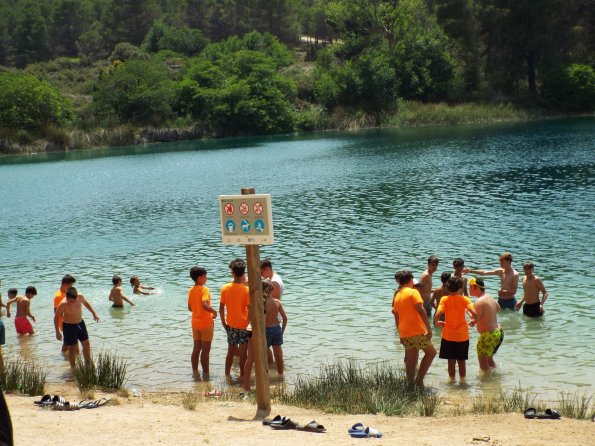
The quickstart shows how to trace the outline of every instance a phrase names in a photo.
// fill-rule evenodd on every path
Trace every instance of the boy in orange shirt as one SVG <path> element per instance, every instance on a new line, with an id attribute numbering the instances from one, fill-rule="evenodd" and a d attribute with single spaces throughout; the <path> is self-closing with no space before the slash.
<path id="1" fill-rule="evenodd" d="M 233 358 L 237 348 L 239 355 L 240 376 L 243 376 L 244 368 L 247 357 L 248 335 L 247 329 L 249 321 L 248 318 L 248 310 L 250 302 L 249 290 L 245 278 L 246 263 L 240 259 L 235 259 L 229 265 L 234 280 L 222 286 L 219 310 L 222 324 L 227 333 L 228 349 L 225 362 L 225 375 L 229 378 Z"/>
<path id="2" fill-rule="evenodd" d="M 191 356 L 191 362 L 194 379 L 199 379 L 198 364 L 199 356 L 204 379 L 208 379 L 209 373 L 209 360 L 211 345 L 214 333 L 214 320 L 217 316 L 217 311 L 212 308 L 210 304 L 210 293 L 208 288 L 204 286 L 207 280 L 207 273 L 206 269 L 198 266 L 193 266 L 190 270 L 190 277 L 194 282 L 194 286 L 189 289 L 188 296 L 188 309 L 192 314 L 191 324 L 194 344 Z"/>
<path id="3" fill-rule="evenodd" d="M 436 354 L 436 350 L 431 341 L 432 333 L 428 317 L 424 306 L 424 302 L 418 290 L 413 288 L 413 274 L 409 271 L 399 271 L 394 275 L 400 286 L 393 300 L 393 313 L 401 343 L 405 349 L 405 365 L 408 382 L 413 385 L 420 349 L 424 351 L 424 356 L 420 364 L 417 376 L 414 381 L 416 385 L 423 386 L 423 380 Z"/>
<path id="4" fill-rule="evenodd" d="M 453 275 L 446 283 L 449 294 L 441 298 L 434 320 L 435 324 L 443 328 L 439 358 L 448 360 L 448 373 L 451 380 L 455 378 L 456 365 L 458 364 L 460 379 L 466 378 L 466 360 L 468 359 L 469 341 L 469 333 L 468 326 L 474 326 L 477 318 L 477 314 L 474 309 L 473 304 L 467 296 L 458 294 L 463 287 L 463 280 L 459 277 Z M 466 318 L 466 312 L 472 315 L 473 320 L 468 324 Z M 443 313 L 445 316 L 445 321 L 440 320 Z"/>

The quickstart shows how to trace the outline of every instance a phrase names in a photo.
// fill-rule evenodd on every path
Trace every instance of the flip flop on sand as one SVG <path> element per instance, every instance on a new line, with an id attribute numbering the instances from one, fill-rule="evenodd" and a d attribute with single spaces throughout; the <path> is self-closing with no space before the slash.
<path id="1" fill-rule="evenodd" d="M 58 402 L 53 406 L 53 410 L 62 411 L 69 411 L 78 410 L 80 409 L 79 405 L 75 403 L 65 402 Z"/>
<path id="2" fill-rule="evenodd" d="M 348 429 L 348 433 L 354 438 L 381 438 L 383 434 L 379 431 L 372 427 L 364 427 L 362 423 L 358 423 L 350 429 Z"/>
<path id="3" fill-rule="evenodd" d="M 547 408 L 544 413 L 537 413 L 536 408 L 529 408 L 524 411 L 525 418 L 532 419 L 560 419 L 562 414 L 556 410 Z"/>
<path id="4" fill-rule="evenodd" d="M 276 430 L 285 430 L 296 429 L 297 425 L 297 423 L 293 422 L 291 419 L 287 418 L 280 423 L 272 423 L 271 422 L 270 427 Z"/>
<path id="5" fill-rule="evenodd" d="M 273 423 L 278 424 L 282 422 L 282 421 L 286 419 L 286 417 L 280 415 L 276 415 L 274 418 L 270 419 L 266 419 L 262 421 L 262 424 L 266 426 L 273 424 Z"/>
<path id="6" fill-rule="evenodd" d="M 38 401 L 34 401 L 34 404 L 44 406 L 49 405 L 53 405 L 54 403 L 53 398 L 55 397 L 52 395 L 46 394 Z"/>
<path id="7" fill-rule="evenodd" d="M 94 401 L 87 401 L 83 400 L 79 403 L 79 407 L 82 409 L 92 409 L 100 407 L 104 405 L 105 405 L 111 401 L 111 399 L 102 398 Z"/>
<path id="8" fill-rule="evenodd" d="M 323 425 L 318 424 L 316 421 L 311 421 L 311 422 L 305 425 L 297 425 L 295 428 L 296 430 L 310 432 L 315 432 L 322 433 L 326 432 L 326 430 Z"/>
<path id="9" fill-rule="evenodd" d="M 365 431 L 365 426 L 361 423 L 357 423 L 347 430 L 349 434 L 363 432 Z"/>

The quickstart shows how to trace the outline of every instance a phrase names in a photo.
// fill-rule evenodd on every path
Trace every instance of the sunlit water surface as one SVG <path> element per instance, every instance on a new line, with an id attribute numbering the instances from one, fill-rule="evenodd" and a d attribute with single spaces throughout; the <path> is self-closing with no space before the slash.
<path id="1" fill-rule="evenodd" d="M 390 312 L 395 270 L 406 268 L 421 275 L 428 255 L 437 254 L 441 260 L 434 284 L 442 271 L 449 270 L 453 258 L 461 256 L 471 268 L 496 268 L 501 251 L 512 251 L 518 270 L 524 260 L 532 259 L 550 294 L 543 319 L 530 319 L 507 310 L 499 317 L 507 337 L 496 357 L 499 369 L 490 379 L 480 379 L 475 354 L 476 331 L 472 330 L 466 390 L 472 394 L 519 386 L 531 387 L 538 393 L 551 396 L 562 390 L 592 393 L 595 386 L 594 251 L 594 210 L 595 120 L 590 118 L 511 125 L 386 130 L 179 143 L 0 159 L 0 275 L 4 300 L 7 288 L 35 285 L 39 292 L 32 305 L 37 335 L 18 340 L 12 321 L 6 319 L 7 344 L 3 349 L 6 357 L 22 356 L 48 366 L 50 382 L 62 380 L 69 374 L 53 330 L 52 298 L 64 273 L 71 273 L 102 319 L 96 324 L 85 314 L 93 349 L 114 351 L 129 362 L 129 386 L 143 388 L 192 388 L 190 357 L 192 342 L 186 294 L 191 283 L 187 272 L 194 263 L 207 267 L 214 306 L 218 308 L 220 287 L 229 279 L 228 260 L 245 254 L 243 247 L 221 244 L 217 195 L 238 194 L 243 186 L 272 194 L 275 244 L 261 247 L 261 257 L 269 256 L 287 285 L 283 302 L 289 317 L 284 346 L 287 383 L 301 373 L 316 374 L 320 366 L 348 358 L 401 364 L 403 355 Z M 129 296 L 128 276 L 135 274 L 160 291 L 156 296 L 133 297 L 137 305 L 114 312 L 107 299 L 113 273 L 123 276 Z M 222 382 L 226 338 L 218 320 L 211 355 L 212 381 Z M 446 361 L 436 359 L 426 381 L 443 392 L 460 392 L 461 386 L 447 384 Z M 496 293 L 498 278 L 487 278 L 488 292 Z M 439 347 L 440 335 L 436 329 L 433 343 Z"/>

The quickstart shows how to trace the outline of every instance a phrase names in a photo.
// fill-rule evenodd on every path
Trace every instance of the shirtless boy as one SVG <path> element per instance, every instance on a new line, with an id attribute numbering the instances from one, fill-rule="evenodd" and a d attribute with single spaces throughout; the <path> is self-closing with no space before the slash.
<path id="1" fill-rule="evenodd" d="M 439 262 L 439 258 L 433 255 L 427 259 L 427 263 L 428 267 L 422 274 L 417 285 L 417 288 L 424 302 L 424 307 L 426 311 L 429 319 L 431 317 L 431 313 L 432 305 L 431 307 L 432 287 L 432 275 L 436 272 Z"/>
<path id="2" fill-rule="evenodd" d="M 2 303 L 2 298 L 0 293 L 0 375 L 1 377 L 4 373 L 4 366 L 2 354 L 2 347 L 5 343 L 5 329 L 4 324 L 2 320 L 2 307 L 6 307 L 6 305 Z"/>
<path id="3" fill-rule="evenodd" d="M 76 279 L 70 274 L 67 274 L 62 277 L 60 288 L 56 291 L 53 302 L 54 314 L 61 302 L 65 300 L 66 294 L 66 290 L 71 287 L 76 283 Z M 62 348 L 62 353 L 66 353 L 68 351 L 68 347 L 66 343 L 63 343 Z M 78 352 L 78 343 L 73 347 L 76 355 Z M 59 327 L 62 331 L 62 320 L 60 317 L 59 322 Z"/>
<path id="4" fill-rule="evenodd" d="M 113 302 L 112 307 L 115 308 L 123 308 L 124 306 L 123 302 L 126 302 L 132 306 L 136 305 L 131 301 L 123 294 L 122 287 L 122 280 L 119 276 L 115 275 L 112 279 L 113 286 L 110 292 L 108 297 L 109 301 Z"/>
<path id="5" fill-rule="evenodd" d="M 502 267 L 490 271 L 469 269 L 465 268 L 464 272 L 479 275 L 496 275 L 500 277 L 500 288 L 498 292 L 498 303 L 502 309 L 507 309 L 514 310 L 517 303 L 515 296 L 518 288 L 519 274 L 512 266 L 513 259 L 512 254 L 508 252 L 504 252 L 499 258 L 500 266 Z"/>
<path id="6" fill-rule="evenodd" d="M 155 294 L 152 291 L 156 288 L 152 287 L 146 286 L 141 285 L 140 280 L 138 276 L 132 276 L 130 279 L 130 284 L 132 285 L 133 289 L 133 294 L 146 295 L 150 295 Z M 148 290 L 150 291 L 145 291 Z"/>
<path id="7" fill-rule="evenodd" d="M 440 277 L 442 285 L 438 287 L 433 291 L 432 296 L 430 302 L 431 305 L 434 309 L 436 311 L 439 305 L 441 298 L 449 294 L 449 292 L 445 285 L 448 280 L 452 274 L 449 272 L 443 272 Z M 440 320 L 443 321 L 445 316 L 443 315 Z"/>
<path id="8" fill-rule="evenodd" d="M 25 293 L 25 296 L 15 296 L 7 302 L 6 306 L 7 310 L 7 317 L 10 317 L 10 304 L 15 303 L 17 307 L 17 312 L 15 318 L 15 328 L 18 335 L 34 335 L 34 330 L 28 318 L 35 322 L 35 317 L 30 312 L 30 299 L 37 295 L 37 291 L 35 287 L 31 286 L 27 286 Z"/>
<path id="9" fill-rule="evenodd" d="M 523 295 L 520 301 L 515 306 L 515 310 L 518 311 L 522 305 L 524 315 L 531 317 L 541 317 L 544 313 L 544 309 L 543 307 L 548 295 L 542 281 L 538 276 L 534 275 L 534 265 L 532 261 L 528 261 L 523 264 L 523 267 L 525 274 L 522 281 Z M 542 297 L 540 301 L 539 294 L 541 291 Z"/>
<path id="10" fill-rule="evenodd" d="M 453 272 L 452 276 L 457 277 L 461 279 L 463 284 L 461 290 L 458 291 L 460 295 L 468 296 L 467 278 L 464 274 L 466 273 L 464 264 L 464 260 L 461 258 L 455 258 L 452 263 L 454 272 Z"/>
<path id="11" fill-rule="evenodd" d="M 66 298 L 58 307 L 55 312 L 54 321 L 56 339 L 61 342 L 64 336 L 64 342 L 68 347 L 68 357 L 72 370 L 75 366 L 77 349 L 73 348 L 80 341 L 83 347 L 83 353 L 86 364 L 91 360 L 91 349 L 88 335 L 85 323 L 82 316 L 82 306 L 84 305 L 91 313 L 95 321 L 99 321 L 99 318 L 95 311 L 82 294 L 78 294 L 77 288 L 69 287 L 66 291 Z M 63 320 L 63 334 L 61 333 L 59 325 L 60 318 Z"/>
<path id="12" fill-rule="evenodd" d="M 493 357 L 498 350 L 503 341 L 504 335 L 503 331 L 498 323 L 497 314 L 500 310 L 499 304 L 489 295 L 485 293 L 485 285 L 483 279 L 479 278 L 471 278 L 469 281 L 469 287 L 470 295 L 477 298 L 473 308 L 477 314 L 476 323 L 477 330 L 480 335 L 477 342 L 477 352 L 480 369 L 485 372 L 497 367 Z"/>

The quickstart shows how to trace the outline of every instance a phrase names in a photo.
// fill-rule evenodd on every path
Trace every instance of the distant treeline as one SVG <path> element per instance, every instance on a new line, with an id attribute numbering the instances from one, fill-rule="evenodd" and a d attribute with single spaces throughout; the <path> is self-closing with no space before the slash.
<path id="1" fill-rule="evenodd" d="M 93 129 L 124 125 L 163 127 L 197 127 L 206 135 L 227 135 L 273 133 L 320 127 L 320 121 L 339 114 L 358 114 L 374 125 L 397 110 L 402 101 L 461 103 L 465 102 L 512 103 L 525 107 L 539 107 L 561 112 L 589 112 L 595 109 L 595 9 L 591 0 L 0 0 L 0 137 L 28 139 L 19 130 L 33 136 L 57 128 Z"/>

